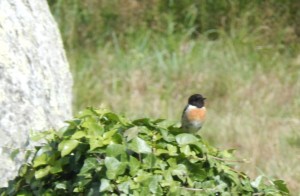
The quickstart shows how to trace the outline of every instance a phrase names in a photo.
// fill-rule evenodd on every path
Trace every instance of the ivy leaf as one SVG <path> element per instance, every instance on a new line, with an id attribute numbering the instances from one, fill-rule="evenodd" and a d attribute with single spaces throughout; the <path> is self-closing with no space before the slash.
<path id="1" fill-rule="evenodd" d="M 151 178 L 152 174 L 147 172 L 143 170 L 139 170 L 135 178 L 134 179 L 135 182 L 140 183 L 144 182 L 150 178 Z"/>
<path id="2" fill-rule="evenodd" d="M 260 186 L 262 182 L 262 180 L 264 176 L 261 175 L 259 176 L 254 180 L 256 181 L 251 182 L 251 184 L 253 187 L 258 189 Z"/>
<path id="3" fill-rule="evenodd" d="M 63 171 L 62 167 L 62 163 L 59 159 L 59 161 L 56 161 L 51 168 L 50 171 L 51 174 L 55 174 L 59 173 Z"/>
<path id="4" fill-rule="evenodd" d="M 167 144 L 167 148 L 170 156 L 174 156 L 178 155 L 177 152 L 177 147 L 173 145 L 169 144 Z"/>
<path id="5" fill-rule="evenodd" d="M 142 165 L 144 169 L 149 169 L 154 168 L 156 163 L 157 159 L 154 154 L 147 154 L 145 158 L 143 160 L 143 165 Z"/>
<path id="6" fill-rule="evenodd" d="M 284 181 L 277 180 L 270 184 L 263 180 L 263 176 L 259 176 L 252 184 L 250 178 L 243 174 L 232 169 L 232 164 L 212 157 L 227 158 L 232 156 L 232 150 L 220 151 L 196 135 L 185 133 L 177 126 L 166 122 L 160 123 L 161 120 L 139 119 L 132 122 L 107 110 L 96 110 L 89 108 L 76 119 L 69 121 L 69 126 L 64 128 L 59 132 L 50 130 L 42 134 L 45 144 L 36 147 L 37 152 L 33 154 L 33 159 L 22 165 L 16 178 L 10 182 L 8 187 L 0 188 L 0 195 L 30 195 L 33 190 L 36 195 L 119 195 L 227 195 L 235 194 L 248 195 L 258 194 L 273 195 L 288 195 L 289 192 Z"/>
<path id="7" fill-rule="evenodd" d="M 119 175 L 123 174 L 126 168 L 126 163 L 121 162 L 115 158 L 113 157 L 106 157 L 104 162 L 105 164 L 106 170 L 107 168 L 106 175 L 108 179 L 114 179 Z"/>
<path id="8" fill-rule="evenodd" d="M 108 191 L 112 191 L 112 188 L 110 184 L 110 181 L 106 179 L 101 179 L 101 183 L 99 191 L 100 192 Z"/>
<path id="9" fill-rule="evenodd" d="M 120 120 L 119 116 L 114 113 L 110 112 L 107 113 L 102 116 L 105 117 L 111 121 L 116 122 L 120 122 Z"/>
<path id="10" fill-rule="evenodd" d="M 143 119 L 138 119 L 133 121 L 132 123 L 135 125 L 140 126 L 150 126 L 154 125 L 152 124 L 150 119 L 148 118 L 141 118 Z"/>
<path id="11" fill-rule="evenodd" d="M 99 125 L 95 118 L 91 117 L 89 118 L 85 118 L 84 122 L 82 123 L 82 127 L 86 128 L 87 130 L 88 135 L 91 137 L 95 135 L 99 135 L 103 134 L 104 130 L 102 126 Z"/>
<path id="12" fill-rule="evenodd" d="M 126 151 L 126 147 L 124 145 L 118 144 L 111 144 L 107 146 L 106 151 L 106 155 L 110 157 L 115 157 L 119 155 L 125 155 Z"/>
<path id="13" fill-rule="evenodd" d="M 151 177 L 149 181 L 149 189 L 151 193 L 155 194 L 162 195 L 162 190 L 159 184 L 159 183 L 162 179 L 162 176 L 158 175 L 154 175 L 156 176 Z"/>
<path id="14" fill-rule="evenodd" d="M 152 151 L 150 147 L 146 142 L 146 141 L 138 137 L 137 137 L 133 139 L 129 145 L 129 149 L 130 149 L 137 153 L 143 153 L 148 154 L 146 153 L 151 153 Z"/>
<path id="15" fill-rule="evenodd" d="M 127 141 L 129 141 L 138 136 L 138 134 L 140 130 L 138 127 L 133 127 L 128 129 L 124 132 L 123 136 L 127 138 Z"/>
<path id="16" fill-rule="evenodd" d="M 35 178 L 38 179 L 42 178 L 49 174 L 49 172 L 51 168 L 50 166 L 46 166 L 45 168 L 40 169 L 36 171 L 35 172 Z"/>
<path id="17" fill-rule="evenodd" d="M 35 168 L 40 166 L 45 165 L 49 163 L 51 159 L 51 155 L 53 152 L 51 151 L 51 147 L 49 146 L 45 146 L 41 148 L 40 148 L 36 154 L 34 159 L 33 162 L 33 167 Z"/>
<path id="18" fill-rule="evenodd" d="M 278 189 L 283 193 L 285 194 L 289 194 L 289 190 L 288 189 L 285 182 L 282 180 L 277 180 L 273 181 L 273 182 Z"/>
<path id="19" fill-rule="evenodd" d="M 99 166 L 99 164 L 96 158 L 92 157 L 88 157 L 90 158 L 85 159 L 84 163 L 81 169 L 79 174 L 78 175 L 82 176 L 86 175 L 86 174 L 91 172 L 92 170 L 96 170 Z"/>
<path id="20" fill-rule="evenodd" d="M 93 137 L 89 140 L 90 150 L 93 150 L 97 148 L 102 147 L 106 144 L 103 143 L 103 138 L 99 136 L 97 137 Z"/>
<path id="21" fill-rule="evenodd" d="M 59 182 L 55 183 L 55 189 L 59 189 L 66 190 L 67 188 L 67 182 L 65 181 L 61 182 Z"/>
<path id="22" fill-rule="evenodd" d="M 13 161 L 19 153 L 21 151 L 19 149 L 15 149 L 10 153 L 10 157 Z"/>
<path id="23" fill-rule="evenodd" d="M 111 139 L 113 135 L 117 132 L 117 129 L 115 129 L 104 133 L 103 136 L 104 139 Z"/>
<path id="24" fill-rule="evenodd" d="M 27 167 L 29 166 L 25 164 L 21 166 L 18 172 L 19 176 L 24 177 L 25 176 L 27 172 L 29 167 Z"/>
<path id="25" fill-rule="evenodd" d="M 129 194 L 130 186 L 130 182 L 128 181 L 121 183 L 118 185 L 118 189 L 126 194 Z"/>
<path id="26" fill-rule="evenodd" d="M 58 146 L 58 150 L 61 151 L 61 156 L 63 157 L 71 153 L 73 149 L 74 150 L 78 145 L 80 143 L 76 140 L 63 140 Z"/>
<path id="27" fill-rule="evenodd" d="M 86 133 L 83 131 L 76 131 L 78 132 L 74 132 L 76 133 L 72 135 L 71 138 L 72 139 L 80 139 L 84 137 L 86 137 Z"/>
<path id="28" fill-rule="evenodd" d="M 141 164 L 140 161 L 135 158 L 136 157 L 130 156 L 129 164 L 130 170 L 130 174 L 131 176 L 135 176 L 139 169 Z"/>
<path id="29" fill-rule="evenodd" d="M 183 181 L 185 181 L 185 179 L 187 175 L 187 170 L 186 166 L 182 164 L 180 164 L 176 165 L 177 166 L 171 168 L 172 172 L 172 175 L 176 175 L 178 177 Z"/>
<path id="30" fill-rule="evenodd" d="M 176 142 L 181 146 L 189 144 L 197 143 L 196 142 L 200 140 L 192 134 L 184 133 L 181 134 L 177 135 L 176 138 Z"/>

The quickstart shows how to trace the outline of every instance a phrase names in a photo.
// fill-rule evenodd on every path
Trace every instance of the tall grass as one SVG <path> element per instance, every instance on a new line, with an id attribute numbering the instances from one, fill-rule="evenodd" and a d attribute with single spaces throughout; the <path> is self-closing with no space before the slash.
<path id="1" fill-rule="evenodd" d="M 99 1 L 59 0 L 49 1 L 50 7 L 60 27 L 65 44 L 74 79 L 74 110 L 78 111 L 88 106 L 98 106 L 103 104 L 115 111 L 133 117 L 153 117 L 166 118 L 179 123 L 182 110 L 189 95 L 198 92 L 202 93 L 207 97 L 208 119 L 202 131 L 203 136 L 220 148 L 237 148 L 239 157 L 248 159 L 249 163 L 241 164 L 241 169 L 253 176 L 261 174 L 281 178 L 287 181 L 294 194 L 300 193 L 300 131 L 300 80 L 299 19 L 300 1 L 223 1 L 218 2 L 206 0 L 193 1 L 189 0 L 176 1 L 154 0 L 147 1 L 125 0 L 103 0 Z"/>

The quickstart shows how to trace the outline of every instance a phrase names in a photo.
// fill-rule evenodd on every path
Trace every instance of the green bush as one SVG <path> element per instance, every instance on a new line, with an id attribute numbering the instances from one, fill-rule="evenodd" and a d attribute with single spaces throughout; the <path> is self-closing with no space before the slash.
<path id="1" fill-rule="evenodd" d="M 46 143 L 37 147 L 31 162 L 22 165 L 16 178 L 9 182 L 9 187 L 0 189 L 1 196 L 6 195 L 288 195 L 289 191 L 282 180 L 273 181 L 261 176 L 252 182 L 245 174 L 234 169 L 233 164 L 232 150 L 220 151 L 206 143 L 200 136 L 181 132 L 181 129 L 167 123 L 163 120 L 141 119 L 131 121 L 106 110 L 97 110 L 89 108 L 78 115 L 74 120 L 68 121 L 68 126 L 58 131 L 51 130 L 37 134 L 34 138 L 43 138 Z"/>

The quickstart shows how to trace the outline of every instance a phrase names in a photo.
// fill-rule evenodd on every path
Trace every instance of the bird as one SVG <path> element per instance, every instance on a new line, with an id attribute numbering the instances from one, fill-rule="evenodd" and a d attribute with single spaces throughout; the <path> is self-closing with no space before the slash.
<path id="1" fill-rule="evenodd" d="M 186 106 L 183 111 L 181 121 L 181 128 L 184 132 L 196 134 L 199 134 L 199 130 L 202 128 L 205 118 L 206 114 L 206 110 L 204 100 L 207 99 L 200 94 L 194 94 L 189 97 L 188 102 Z"/>

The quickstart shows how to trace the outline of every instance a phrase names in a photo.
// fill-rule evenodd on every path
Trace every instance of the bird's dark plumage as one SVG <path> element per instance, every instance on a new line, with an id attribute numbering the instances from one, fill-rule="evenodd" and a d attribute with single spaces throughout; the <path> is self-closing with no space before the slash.
<path id="1" fill-rule="evenodd" d="M 181 119 L 182 125 L 182 127 L 183 131 L 193 133 L 198 133 L 198 132 L 201 128 L 205 119 L 206 113 L 206 109 L 204 105 L 205 104 L 204 101 L 206 98 L 205 98 L 200 94 L 193 94 L 195 95 L 191 95 L 188 100 L 188 103 L 185 108 L 182 115 L 182 121 Z"/>

